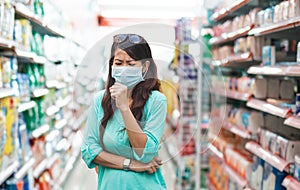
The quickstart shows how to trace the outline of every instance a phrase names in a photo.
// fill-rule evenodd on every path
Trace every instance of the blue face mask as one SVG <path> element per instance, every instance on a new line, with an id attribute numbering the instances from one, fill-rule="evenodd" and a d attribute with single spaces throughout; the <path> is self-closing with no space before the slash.
<path id="1" fill-rule="evenodd" d="M 112 76 L 116 81 L 116 82 L 120 83 L 124 85 L 129 89 L 133 88 L 133 87 L 139 83 L 139 82 L 144 81 L 144 79 L 142 75 L 142 67 L 121 66 L 112 66 Z"/>

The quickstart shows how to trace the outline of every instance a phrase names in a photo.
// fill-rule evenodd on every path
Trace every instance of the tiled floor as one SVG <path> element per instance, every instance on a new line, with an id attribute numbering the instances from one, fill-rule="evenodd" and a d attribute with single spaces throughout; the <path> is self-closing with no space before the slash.
<path id="1" fill-rule="evenodd" d="M 66 181 L 63 189 L 66 190 L 96 190 L 97 188 L 97 177 L 95 171 L 93 170 L 88 169 L 83 161 L 79 158 L 76 163 L 74 169 L 69 176 Z M 174 188 L 175 172 L 175 167 L 173 161 L 168 158 L 170 157 L 168 154 L 165 146 L 162 146 L 161 150 L 160 151 L 160 155 L 164 161 L 164 163 L 162 167 L 162 172 L 165 178 L 167 185 L 167 189 L 169 190 L 173 190 Z"/>

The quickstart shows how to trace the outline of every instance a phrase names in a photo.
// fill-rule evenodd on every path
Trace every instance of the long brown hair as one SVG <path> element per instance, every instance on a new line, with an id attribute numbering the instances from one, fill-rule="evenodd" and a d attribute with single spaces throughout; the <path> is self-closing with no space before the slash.
<path id="1" fill-rule="evenodd" d="M 103 142 L 103 138 L 104 132 L 108 122 L 112 117 L 114 113 L 115 107 L 115 101 L 111 97 L 109 89 L 115 82 L 115 80 L 112 76 L 112 68 L 115 52 L 117 49 L 121 49 L 125 51 L 130 57 L 137 61 L 142 61 L 143 65 L 146 61 L 150 62 L 148 69 L 145 74 L 144 78 L 145 80 L 137 84 L 132 90 L 131 97 L 133 101 L 130 108 L 136 120 L 139 121 L 141 120 L 143 114 L 143 110 L 144 106 L 150 95 L 152 90 L 160 90 L 160 83 L 157 77 L 157 68 L 152 56 L 151 50 L 149 45 L 143 37 L 141 43 L 135 44 L 131 43 L 128 39 L 120 43 L 115 42 L 112 44 L 110 60 L 109 61 L 109 71 L 107 80 L 105 88 L 106 90 L 104 96 L 102 100 L 102 106 L 104 113 L 104 115 L 102 119 L 99 127 L 100 131 L 100 142 L 103 148 L 106 149 Z"/>

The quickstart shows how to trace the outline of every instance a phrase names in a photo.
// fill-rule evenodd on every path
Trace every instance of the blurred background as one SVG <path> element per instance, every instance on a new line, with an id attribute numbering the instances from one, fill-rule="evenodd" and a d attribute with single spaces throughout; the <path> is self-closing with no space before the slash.
<path id="1" fill-rule="evenodd" d="M 0 0 L 0 190 L 97 189 L 97 174 L 93 169 L 89 170 L 81 158 L 80 148 L 88 110 L 91 103 L 93 94 L 104 88 L 107 74 L 107 67 L 113 35 L 120 33 L 135 33 L 144 37 L 150 44 L 161 82 L 161 90 L 167 96 L 168 106 L 164 132 L 159 153 L 163 160 L 162 172 L 169 190 L 241 190 L 245 189 L 262 190 L 300 190 L 300 184 L 300 56 L 300 0 L 167 0 L 161 1 L 125 0 L 89 0 L 85 1 L 73 0 Z"/>

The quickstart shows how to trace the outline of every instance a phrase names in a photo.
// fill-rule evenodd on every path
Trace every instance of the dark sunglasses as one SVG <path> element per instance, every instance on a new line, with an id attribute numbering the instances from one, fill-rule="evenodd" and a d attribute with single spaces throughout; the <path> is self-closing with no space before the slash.
<path id="1" fill-rule="evenodd" d="M 115 43 L 121 43 L 127 40 L 128 38 L 129 42 L 131 42 L 133 44 L 137 44 L 142 42 L 143 41 L 144 41 L 143 37 L 140 36 L 135 34 L 118 34 L 113 37 Z"/>

